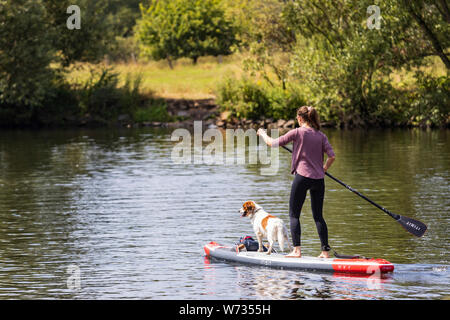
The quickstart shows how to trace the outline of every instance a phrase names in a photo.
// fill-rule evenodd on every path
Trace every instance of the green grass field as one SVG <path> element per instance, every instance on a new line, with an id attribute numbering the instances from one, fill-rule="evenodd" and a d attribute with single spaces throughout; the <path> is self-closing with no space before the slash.
<path id="1" fill-rule="evenodd" d="M 143 94 L 151 94 L 156 97 L 178 99 L 204 99 L 215 98 L 215 92 L 219 84 L 228 77 L 240 79 L 245 72 L 243 69 L 243 61 L 246 55 L 240 54 L 236 54 L 226 57 L 224 57 L 220 63 L 217 57 L 202 57 L 195 66 L 190 59 L 180 59 L 173 63 L 175 68 L 171 69 L 166 61 L 155 61 L 132 63 L 116 63 L 107 65 L 115 72 L 119 74 L 120 84 L 123 84 L 128 75 L 132 79 L 140 74 L 142 80 L 140 89 Z M 94 65 L 85 63 L 73 66 L 71 71 L 67 74 L 67 80 L 71 83 L 85 83 L 88 79 L 90 75 L 89 68 L 100 69 L 106 64 L 98 64 Z M 415 88 L 414 71 L 401 69 L 388 76 L 393 85 L 397 87 L 407 87 L 411 89 Z M 428 62 L 427 66 L 420 68 L 423 72 L 438 76 L 445 75 L 445 68 L 440 60 L 436 57 L 431 57 Z"/>
<path id="2" fill-rule="evenodd" d="M 227 57 L 224 57 L 220 63 L 217 57 L 206 57 L 199 59 L 197 65 L 193 65 L 191 60 L 187 59 L 180 59 L 174 63 L 174 67 L 172 70 L 166 61 L 142 63 L 119 63 L 109 65 L 113 70 L 119 74 L 119 78 L 122 84 L 128 75 L 132 77 L 139 75 L 142 77 L 141 90 L 144 94 L 151 93 L 156 96 L 164 98 L 191 99 L 200 99 L 215 98 L 215 90 L 218 84 L 223 81 L 226 77 L 240 77 L 242 73 L 242 58 L 239 54 Z M 106 64 L 93 65 L 89 64 L 82 64 L 74 67 L 67 75 L 68 83 L 82 83 L 86 81 L 90 75 L 89 68 L 99 69 Z"/>

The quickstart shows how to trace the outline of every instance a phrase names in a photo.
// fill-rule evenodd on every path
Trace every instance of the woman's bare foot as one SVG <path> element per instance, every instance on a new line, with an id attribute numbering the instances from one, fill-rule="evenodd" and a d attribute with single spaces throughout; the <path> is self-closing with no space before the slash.
<path id="1" fill-rule="evenodd" d="M 300 258 L 301 256 L 301 251 L 300 247 L 295 247 L 293 251 L 289 254 L 284 257 L 291 258 Z"/>
<path id="2" fill-rule="evenodd" d="M 329 252 L 327 251 L 322 251 L 322 252 L 319 256 L 318 258 L 329 258 Z"/>

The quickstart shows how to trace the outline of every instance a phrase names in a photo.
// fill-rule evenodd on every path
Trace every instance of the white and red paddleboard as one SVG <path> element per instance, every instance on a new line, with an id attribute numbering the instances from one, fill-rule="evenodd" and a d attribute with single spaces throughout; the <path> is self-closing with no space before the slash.
<path id="1" fill-rule="evenodd" d="M 270 256 L 263 252 L 245 251 L 238 252 L 235 246 L 224 246 L 214 242 L 210 242 L 204 246 L 204 251 L 208 257 L 234 262 L 278 268 L 325 271 L 342 273 L 365 274 L 381 274 L 394 271 L 394 265 L 388 261 L 383 259 L 350 259 L 328 258 L 322 258 L 302 256 L 301 258 L 287 258 L 284 254 L 272 253 Z"/>

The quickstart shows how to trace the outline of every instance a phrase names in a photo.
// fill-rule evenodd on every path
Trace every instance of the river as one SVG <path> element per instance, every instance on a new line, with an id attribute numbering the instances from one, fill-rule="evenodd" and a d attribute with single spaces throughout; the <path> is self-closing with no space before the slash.
<path id="1" fill-rule="evenodd" d="M 233 244 L 243 235 L 253 235 L 250 221 L 239 217 L 238 211 L 244 201 L 251 199 L 263 206 L 269 213 L 280 217 L 288 224 L 288 201 L 292 177 L 289 172 L 290 154 L 280 149 L 278 169 L 275 175 L 262 175 L 262 163 L 209 164 L 200 162 L 174 163 L 172 129 L 141 128 L 137 129 L 18 130 L 0 131 L 0 299 L 446 299 L 450 297 L 449 247 L 450 171 L 450 130 L 324 130 L 338 157 L 329 172 L 391 211 L 425 222 L 428 226 L 428 232 L 421 238 L 412 236 L 390 217 L 327 177 L 324 215 L 328 225 L 330 245 L 341 253 L 383 258 L 395 264 L 395 272 L 379 279 L 235 265 L 206 258 L 202 246 L 211 240 Z M 308 197 L 301 215 L 303 255 L 320 254 L 320 245 L 312 216 Z"/>

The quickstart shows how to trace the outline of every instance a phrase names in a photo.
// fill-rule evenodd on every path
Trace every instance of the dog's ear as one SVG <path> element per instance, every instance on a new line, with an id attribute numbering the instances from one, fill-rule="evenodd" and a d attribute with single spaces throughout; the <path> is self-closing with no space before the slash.
<path id="1" fill-rule="evenodd" d="M 244 207 L 245 212 L 251 212 L 253 213 L 256 207 L 255 206 L 254 202 L 252 201 L 248 201 L 243 204 L 243 209 Z"/>

